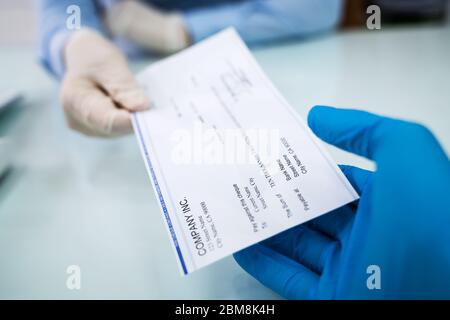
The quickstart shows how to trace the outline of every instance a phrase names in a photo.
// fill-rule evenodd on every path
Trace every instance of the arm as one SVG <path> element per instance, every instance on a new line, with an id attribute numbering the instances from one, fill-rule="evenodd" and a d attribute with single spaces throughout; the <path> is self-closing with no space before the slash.
<path id="1" fill-rule="evenodd" d="M 339 23 L 341 15 L 342 0 L 249 0 L 241 3 L 198 9 L 185 12 L 186 23 L 193 41 L 196 42 L 228 26 L 234 26 L 247 43 L 256 44 L 291 37 L 303 37 L 331 30 Z"/>
<path id="2" fill-rule="evenodd" d="M 79 6 L 81 13 L 81 27 L 86 27 L 100 31 L 102 29 L 102 25 L 97 15 L 97 10 L 92 0 L 39 0 L 37 4 L 37 9 L 39 16 L 39 57 L 44 66 L 55 75 L 62 77 L 64 69 L 63 49 L 68 38 L 73 30 L 67 29 L 66 22 L 68 17 L 67 8 L 72 5 Z"/>
<path id="3" fill-rule="evenodd" d="M 118 136 L 132 132 L 131 117 L 132 112 L 143 110 L 148 107 L 147 97 L 135 79 L 128 67 L 126 59 L 116 46 L 98 32 L 102 30 L 102 24 L 98 16 L 98 12 L 94 1 L 88 0 L 39 0 L 38 5 L 40 16 L 40 56 L 43 63 L 51 72 L 62 79 L 60 98 L 68 126 L 73 129 L 90 136 L 105 137 Z M 66 25 L 70 14 L 66 10 L 71 4 L 79 7 L 81 15 L 80 30 L 70 30 Z"/>

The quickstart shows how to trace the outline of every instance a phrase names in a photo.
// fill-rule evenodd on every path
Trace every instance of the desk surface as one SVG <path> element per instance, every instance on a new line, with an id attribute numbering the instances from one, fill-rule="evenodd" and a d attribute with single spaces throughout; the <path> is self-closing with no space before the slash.
<path id="1" fill-rule="evenodd" d="M 14 121 L 13 134 L 15 168 L 0 186 L 0 298 L 195 298 L 277 298 L 274 294 L 240 270 L 231 257 L 184 277 L 180 276 L 159 209 L 134 137 L 130 136 L 115 140 L 88 139 L 65 128 L 62 111 L 57 102 L 57 85 L 40 70 L 30 49 L 2 48 L 0 52 L 0 88 L 20 88 L 25 95 L 19 117 Z M 379 113 L 420 121 L 429 126 L 440 139 L 446 150 L 450 151 L 450 92 L 448 77 L 450 73 L 450 29 L 446 27 L 423 27 L 419 28 L 344 33 L 300 43 L 293 43 L 254 50 L 256 57 L 276 85 L 304 118 L 312 105 L 320 104 L 361 108 Z M 70 265 L 81 266 L 82 288 L 78 292 L 66 289 L 66 268 Z M 338 162 L 373 167 L 370 162 L 331 148 L 331 152 Z M 132 67 L 137 71 L 151 61 L 136 62 Z"/>

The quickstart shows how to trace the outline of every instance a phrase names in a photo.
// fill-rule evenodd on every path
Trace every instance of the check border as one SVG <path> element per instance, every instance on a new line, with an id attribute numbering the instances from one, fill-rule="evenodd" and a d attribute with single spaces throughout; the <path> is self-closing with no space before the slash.
<path id="1" fill-rule="evenodd" d="M 132 115 L 137 130 L 140 143 L 142 147 L 149 170 L 161 205 L 162 210 L 170 232 L 178 257 L 184 273 L 187 276 L 188 272 L 175 231 L 163 196 L 155 173 L 149 155 L 142 133 L 139 121 L 135 112 Z"/>

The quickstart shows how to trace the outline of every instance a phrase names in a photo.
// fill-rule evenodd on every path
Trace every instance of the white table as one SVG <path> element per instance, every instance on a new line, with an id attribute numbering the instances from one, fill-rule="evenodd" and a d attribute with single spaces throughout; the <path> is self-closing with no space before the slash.
<path id="1" fill-rule="evenodd" d="M 14 127 L 15 169 L 0 188 L 0 298 L 171 298 L 274 298 L 278 297 L 240 270 L 231 257 L 185 277 L 180 276 L 159 209 L 134 137 L 111 140 L 90 139 L 66 129 L 61 110 L 57 103 L 58 87 L 37 65 L 31 49 L 0 48 L 0 87 L 21 89 L 25 96 L 24 109 Z M 440 139 L 446 150 L 450 151 L 450 58 L 450 28 L 425 26 L 418 28 L 344 33 L 300 43 L 292 43 L 254 50 L 257 59 L 282 92 L 304 118 L 312 105 L 321 104 L 361 108 L 375 112 L 420 121 L 429 126 Z M 82 289 L 73 291 L 66 288 L 66 267 L 78 264 L 81 268 Z M 372 167 L 372 163 L 332 148 L 336 161 Z M 133 66 L 137 71 L 151 61 L 141 61 Z"/>

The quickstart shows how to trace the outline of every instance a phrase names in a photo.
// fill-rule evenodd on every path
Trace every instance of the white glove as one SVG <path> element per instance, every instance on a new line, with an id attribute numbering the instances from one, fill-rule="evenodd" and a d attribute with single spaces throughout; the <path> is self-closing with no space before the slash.
<path id="1" fill-rule="evenodd" d="M 120 51 L 110 42 L 95 31 L 88 29 L 83 29 L 78 31 L 70 37 L 65 47 L 65 55 L 66 71 L 61 90 L 61 100 L 69 127 L 88 135 L 108 137 L 121 135 L 132 132 L 131 117 L 130 112 L 148 109 L 149 103 L 144 92 L 134 78 L 128 67 L 126 59 Z"/>
<path id="2" fill-rule="evenodd" d="M 135 43 L 144 48 L 154 52 L 165 54 L 173 53 L 189 46 L 191 42 L 190 38 L 184 24 L 183 18 L 178 13 L 168 13 L 162 12 L 151 6 L 137 1 L 120 1 L 116 3 L 106 12 L 105 19 L 105 24 L 113 36 L 120 36 L 130 40 Z"/>

